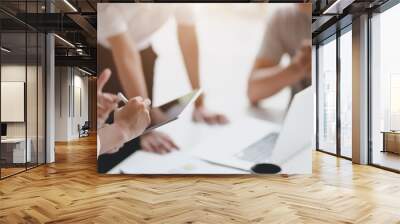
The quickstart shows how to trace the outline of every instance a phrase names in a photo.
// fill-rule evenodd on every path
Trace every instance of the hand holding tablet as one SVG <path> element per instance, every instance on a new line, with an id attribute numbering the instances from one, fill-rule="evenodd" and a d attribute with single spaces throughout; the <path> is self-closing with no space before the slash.
<path id="1" fill-rule="evenodd" d="M 124 93 L 118 92 L 117 96 L 119 100 L 125 103 L 126 104 L 127 104 L 129 100 L 122 94 Z M 151 104 L 151 100 L 149 99 L 145 99 L 144 102 L 147 106 L 150 106 Z"/>
<path id="2" fill-rule="evenodd" d="M 186 109 L 189 104 L 193 102 L 199 97 L 201 93 L 200 89 L 191 92 L 157 107 L 150 108 L 150 125 L 144 130 L 143 134 L 162 126 L 174 120 L 178 119 L 179 115 Z M 118 93 L 118 98 L 126 104 L 128 100 L 122 93 Z M 146 99 L 145 102 L 150 107 L 150 100 Z"/>
<path id="3" fill-rule="evenodd" d="M 125 142 L 137 137 L 141 135 L 150 123 L 150 119 L 149 110 L 150 101 L 143 100 L 143 97 L 135 97 L 126 102 L 125 106 L 121 107 L 114 112 L 114 122 L 117 127 L 123 132 L 122 136 Z"/>

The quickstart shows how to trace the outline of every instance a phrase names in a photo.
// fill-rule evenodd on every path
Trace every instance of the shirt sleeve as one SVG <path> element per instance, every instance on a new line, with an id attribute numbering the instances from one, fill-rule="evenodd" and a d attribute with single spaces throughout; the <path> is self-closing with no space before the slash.
<path id="1" fill-rule="evenodd" d="M 106 3 L 98 3 L 98 25 L 97 27 L 98 41 L 100 44 L 107 45 L 107 39 L 113 36 L 126 32 L 128 29 L 128 25 L 126 21 L 121 14 L 119 8 L 124 4 L 120 4 L 112 3 L 114 4 Z"/>
<path id="2" fill-rule="evenodd" d="M 280 14 L 281 13 L 277 12 L 272 15 L 272 16 L 267 24 L 262 42 L 261 47 L 258 53 L 257 57 L 266 59 L 271 60 L 276 63 L 279 63 L 282 56 L 285 52 L 284 49 L 283 38 L 280 31 L 282 28 L 282 23 L 280 20 Z"/>
<path id="3" fill-rule="evenodd" d="M 176 6 L 174 14 L 177 24 L 184 25 L 194 25 L 195 23 L 195 15 L 193 7 L 190 5 L 185 3 L 181 3 Z"/>

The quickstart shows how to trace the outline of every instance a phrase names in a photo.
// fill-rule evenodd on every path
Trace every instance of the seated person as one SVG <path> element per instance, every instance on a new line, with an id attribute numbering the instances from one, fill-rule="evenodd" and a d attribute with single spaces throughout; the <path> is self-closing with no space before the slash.
<path id="1" fill-rule="evenodd" d="M 260 100 L 265 99 L 275 94 L 285 87 L 291 87 L 292 92 L 292 96 L 311 84 L 311 4 L 294 4 L 277 10 L 272 16 L 266 28 L 262 44 L 252 69 L 248 83 L 248 90 L 247 92 L 249 101 L 255 106 Z M 287 53 L 291 57 L 291 63 L 287 66 L 281 66 L 280 61 L 282 56 Z"/>
<path id="2" fill-rule="evenodd" d="M 139 136 L 150 123 L 149 107 L 150 103 L 149 99 L 144 101 L 142 97 L 136 97 L 129 100 L 124 107 L 118 108 L 119 99 L 116 95 L 102 92 L 103 87 L 111 75 L 111 71 L 107 69 L 98 77 L 97 86 L 97 111 L 98 133 L 97 145 L 98 155 L 115 153 L 125 143 Z M 111 124 L 105 124 L 106 119 L 113 110 L 114 112 L 114 122 Z"/>

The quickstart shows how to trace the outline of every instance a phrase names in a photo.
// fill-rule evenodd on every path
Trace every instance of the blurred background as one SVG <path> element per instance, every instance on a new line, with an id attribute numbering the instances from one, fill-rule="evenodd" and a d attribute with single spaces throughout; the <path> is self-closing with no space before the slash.
<path id="1" fill-rule="evenodd" d="M 246 96 L 247 80 L 262 40 L 265 27 L 271 13 L 284 5 L 280 4 L 192 4 L 196 15 L 196 22 L 200 54 L 200 74 L 203 88 L 206 93 L 206 103 L 213 109 L 230 114 L 243 112 L 239 108 L 244 108 L 249 104 Z M 155 50 L 159 56 L 156 63 L 155 97 L 154 101 L 156 105 L 184 94 L 191 89 L 186 75 L 182 57 L 178 45 L 175 22 L 172 18 L 163 28 L 154 35 L 152 42 Z M 285 89 L 280 93 L 260 104 L 268 107 L 268 109 L 272 114 L 274 110 L 277 116 L 286 109 L 290 95 L 290 89 Z M 289 63 L 289 57 L 283 57 L 282 64 Z"/>

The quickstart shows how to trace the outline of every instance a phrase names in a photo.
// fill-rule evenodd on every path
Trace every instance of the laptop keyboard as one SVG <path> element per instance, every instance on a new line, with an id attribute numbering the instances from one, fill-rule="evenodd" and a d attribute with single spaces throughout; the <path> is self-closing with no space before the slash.
<path id="1" fill-rule="evenodd" d="M 269 134 L 253 144 L 249 146 L 240 152 L 235 155 L 238 158 L 247 161 L 258 163 L 264 162 L 271 156 L 277 139 L 279 134 L 274 132 Z"/>

